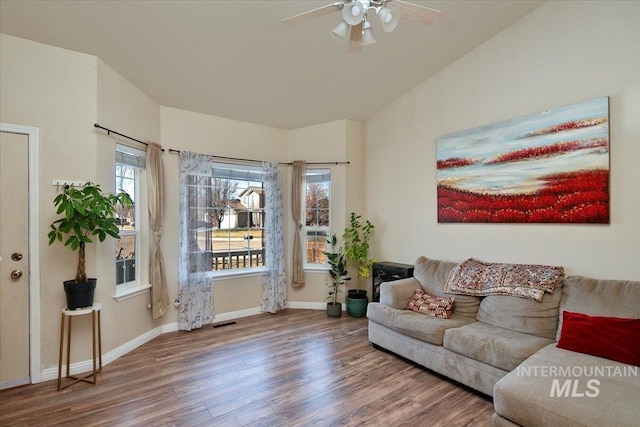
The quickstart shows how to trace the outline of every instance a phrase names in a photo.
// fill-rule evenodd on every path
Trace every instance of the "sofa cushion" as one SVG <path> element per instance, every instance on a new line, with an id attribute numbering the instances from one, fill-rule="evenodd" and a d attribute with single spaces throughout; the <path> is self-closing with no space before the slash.
<path id="1" fill-rule="evenodd" d="M 545 293 L 541 302 L 518 297 L 497 295 L 485 297 L 481 302 L 476 319 L 485 323 L 502 328 L 546 338 L 555 339 L 558 325 L 559 306 L 562 295 L 563 282 L 560 281 L 552 294 Z"/>
<path id="2" fill-rule="evenodd" d="M 369 320 L 378 323 L 396 331 L 417 339 L 436 345 L 442 346 L 443 341 L 443 337 L 445 330 L 462 326 L 476 321 L 468 317 L 454 314 L 449 319 L 445 319 L 428 316 L 423 315 L 413 311 L 395 309 L 380 303 L 370 303 L 367 308 L 367 316 Z"/>
<path id="3" fill-rule="evenodd" d="M 553 340 L 504 329 L 480 322 L 476 322 L 459 328 L 449 329 L 444 332 L 443 346 L 449 350 L 506 371 L 511 371 L 536 351 L 553 342 Z"/>
<path id="4" fill-rule="evenodd" d="M 615 426 L 638 426 L 638 407 L 629 400 L 632 396 L 640 396 L 640 376 L 637 370 L 629 372 L 630 366 L 610 360 L 557 348 L 554 343 L 538 351 L 519 366 L 496 383 L 493 394 L 495 411 L 502 417 L 523 426 Z"/>
<path id="5" fill-rule="evenodd" d="M 567 311 L 586 314 L 593 316 L 622 317 L 627 318 L 640 318 L 640 281 L 602 280 L 581 276 L 566 276 L 560 306 L 560 313 Z M 558 328 L 557 339 L 559 339 L 562 325 L 562 316 L 560 316 Z"/>
<path id="6" fill-rule="evenodd" d="M 418 281 L 413 277 L 408 277 L 410 278 L 401 279 L 389 282 L 384 282 L 380 284 L 380 303 L 396 309 L 406 309 L 408 303 L 416 289 L 421 289 Z"/>
<path id="7" fill-rule="evenodd" d="M 434 260 L 424 257 L 419 257 L 415 264 L 414 273 L 414 277 L 419 283 L 423 290 L 429 295 L 441 297 L 449 297 L 450 295 L 444 293 L 444 286 L 448 276 L 456 263 L 444 261 Z M 477 314 L 481 299 L 480 297 L 470 296 L 456 296 L 453 313 L 474 318 Z"/>
<path id="8" fill-rule="evenodd" d="M 583 314 L 563 311 L 563 326 L 557 347 L 614 360 L 620 362 L 640 366 L 640 319 L 633 319 L 612 317 L 590 316 Z"/>
<path id="9" fill-rule="evenodd" d="M 413 296 L 407 305 L 407 309 L 423 314 L 446 319 L 451 317 L 455 299 L 452 297 L 444 298 L 431 296 L 427 294 L 421 289 L 416 289 Z"/>

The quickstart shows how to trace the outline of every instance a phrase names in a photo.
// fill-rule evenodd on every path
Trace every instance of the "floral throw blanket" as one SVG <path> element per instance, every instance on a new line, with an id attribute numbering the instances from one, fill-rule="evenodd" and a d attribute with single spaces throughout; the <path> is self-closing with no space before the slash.
<path id="1" fill-rule="evenodd" d="M 449 274 L 444 289 L 445 293 L 477 296 L 498 295 L 505 295 L 526 298 L 541 302 L 545 292 L 553 293 L 555 286 L 564 279 L 564 267 L 554 266 L 519 264 L 486 263 L 470 258 L 456 265 Z"/>

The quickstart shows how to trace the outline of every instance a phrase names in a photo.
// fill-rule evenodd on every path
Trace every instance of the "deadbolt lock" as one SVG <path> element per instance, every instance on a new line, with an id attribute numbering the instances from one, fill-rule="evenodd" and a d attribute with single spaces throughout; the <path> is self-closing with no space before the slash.
<path id="1" fill-rule="evenodd" d="M 11 273 L 11 278 L 13 279 L 17 279 L 21 278 L 23 274 L 21 270 L 13 270 Z"/>
<path id="2" fill-rule="evenodd" d="M 11 255 L 11 259 L 14 261 L 18 261 L 22 260 L 23 256 L 21 253 L 15 252 Z"/>

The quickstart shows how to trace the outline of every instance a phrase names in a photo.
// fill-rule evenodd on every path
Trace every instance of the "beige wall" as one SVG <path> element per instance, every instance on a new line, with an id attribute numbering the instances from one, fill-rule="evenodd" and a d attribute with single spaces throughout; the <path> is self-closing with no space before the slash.
<path id="1" fill-rule="evenodd" d="M 640 38 L 640 2 L 548 2 L 419 86 L 368 119 L 364 129 L 365 209 L 376 224 L 376 254 L 380 258 L 412 264 L 419 255 L 456 261 L 471 257 L 500 262 L 545 263 L 563 265 L 569 274 L 579 274 L 601 278 L 640 279 L 637 259 L 640 254 L 640 200 L 638 196 L 640 145 L 640 54 L 637 43 Z M 611 140 L 611 225 L 592 225 L 438 224 L 436 213 L 436 138 L 441 135 L 595 98 L 610 96 Z"/>
<path id="2" fill-rule="evenodd" d="M 7 123 L 38 127 L 40 131 L 40 207 L 39 218 L 41 234 L 40 238 L 41 270 L 40 296 L 41 300 L 41 362 L 43 368 L 57 366 L 60 310 L 66 305 L 62 282 L 74 278 L 78 252 L 72 252 L 62 245 L 48 246 L 47 231 L 51 222 L 57 218 L 52 201 L 57 194 L 56 187 L 52 186 L 52 179 L 91 181 L 96 181 L 96 146 L 97 136 L 93 128 L 97 112 L 96 79 L 97 61 L 95 57 L 56 48 L 2 34 L 0 38 L 0 90 L 1 94 L 0 121 Z M 87 273 L 93 277 L 96 273 L 96 249 L 94 244 L 87 247 Z M 100 281 L 97 291 L 98 300 L 107 298 L 109 285 Z M 81 342 L 86 339 L 79 330 L 76 336 Z M 105 314 L 105 326 L 110 322 Z"/>
<path id="3" fill-rule="evenodd" d="M 43 370 L 58 365 L 59 325 L 60 309 L 66 305 L 62 282 L 74 277 L 77 255 L 60 244 L 49 246 L 46 236 L 50 223 L 57 218 L 52 201 L 58 192 L 51 184 L 53 179 L 97 182 L 108 192 L 114 191 L 114 139 L 92 127 L 96 122 L 128 134 L 159 138 L 159 106 L 96 57 L 53 47 L 1 34 L 1 122 L 34 126 L 40 129 L 40 236 L 41 360 Z M 102 323 L 103 353 L 107 353 L 148 332 L 161 322 L 152 322 L 148 308 L 148 293 L 120 302 L 115 302 L 115 274 L 113 265 L 114 241 L 109 238 L 104 244 L 87 246 L 87 271 L 90 277 L 99 277 L 95 299 L 103 304 Z M 75 326 L 72 362 L 90 359 L 90 328 Z M 89 318 L 80 318 L 75 324 L 87 323 Z"/>
<path id="4" fill-rule="evenodd" d="M 331 230 L 341 238 L 350 210 L 360 210 L 360 194 L 359 190 L 361 174 L 361 123 L 346 120 L 331 122 L 288 131 L 288 161 L 303 160 L 310 162 L 342 162 L 349 161 L 350 165 L 323 165 L 307 167 L 327 168 L 331 170 Z M 286 264 L 289 301 L 305 303 L 323 303 L 328 294 L 327 284 L 328 276 L 326 272 L 315 270 L 305 270 L 305 285 L 297 288 L 291 287 L 292 268 L 293 222 L 289 202 L 285 210 L 285 221 L 290 224 L 285 238 L 286 254 Z M 284 184 L 286 194 L 291 195 L 291 179 L 289 178 Z"/>
<path id="5" fill-rule="evenodd" d="M 158 104 L 130 83 L 98 58 L 97 79 L 97 124 L 141 140 L 160 141 L 160 108 Z M 168 317 L 153 322 L 148 305 L 150 301 L 148 292 L 124 300 L 116 301 L 113 297 L 115 293 L 115 269 L 113 265 L 115 246 L 113 239 L 97 247 L 98 258 L 103 261 L 97 264 L 97 276 L 106 286 L 102 286 L 100 300 L 103 306 L 103 319 L 106 319 L 103 331 L 103 345 L 106 350 L 112 350 L 146 333 L 155 327 L 176 320 Z M 97 131 L 98 139 L 96 165 L 99 183 L 111 192 L 115 191 L 114 167 L 115 161 L 115 146 L 116 142 L 132 146 L 139 149 L 144 149 L 143 145 L 115 135 L 108 135 L 103 131 Z M 139 267 L 138 276 L 143 282 L 148 283 L 147 260 L 144 253 L 139 253 L 136 261 Z M 149 247 L 150 241 L 144 239 L 138 243 L 144 247 Z"/>
<path id="6" fill-rule="evenodd" d="M 98 88 L 98 106 L 97 110 L 98 124 L 143 141 L 160 141 L 160 106 L 152 99 L 115 71 L 108 65 L 98 58 Z M 111 137 L 125 144 L 130 144 L 134 147 L 143 149 L 145 147 L 133 141 L 113 135 Z M 106 134 L 101 130 L 99 134 Z"/>
<path id="7" fill-rule="evenodd" d="M 289 131 L 161 106 L 161 131 L 163 147 L 229 157 L 284 161 L 304 159 L 310 162 L 337 161 L 351 160 L 352 166 L 336 165 L 327 166 L 332 170 L 332 227 L 339 232 L 344 228 L 347 208 L 359 203 L 359 192 L 354 190 L 354 185 L 359 187 L 360 177 L 361 123 L 343 120 Z M 288 301 L 296 303 L 322 304 L 327 294 L 325 282 L 326 272 L 307 272 L 307 284 L 301 288 L 292 288 L 291 283 L 291 249 L 293 234 L 290 206 L 291 182 L 290 167 L 282 166 L 282 176 L 285 230 L 285 258 L 288 288 Z M 174 242 L 179 239 L 178 160 L 178 155 L 165 155 L 168 202 L 163 248 L 169 282 L 169 294 L 172 300 L 177 297 L 178 289 L 177 281 L 178 249 Z M 238 277 L 216 279 L 214 283 L 214 302 L 217 315 L 256 308 L 260 305 L 262 276 L 258 274 Z M 354 182 L 346 186 L 347 176 Z"/>
<path id="8" fill-rule="evenodd" d="M 286 131 L 279 129 L 166 107 L 160 107 L 162 144 L 166 148 L 230 157 L 275 161 L 281 161 L 287 159 L 286 138 Z M 167 200 L 166 224 L 163 239 L 163 249 L 168 280 L 170 300 L 176 299 L 178 292 L 177 282 L 179 225 L 178 220 L 179 207 L 178 168 L 179 155 L 165 154 L 165 165 Z M 251 275 L 241 277 L 216 279 L 214 283 L 214 303 L 217 314 L 260 307 L 262 275 Z M 283 170 L 283 179 L 289 177 L 286 166 Z M 175 323 L 177 314 L 168 316 Z M 283 193 L 285 206 L 289 196 Z M 290 225 L 285 223 L 285 229 Z"/>
<path id="9" fill-rule="evenodd" d="M 2 34 L 2 70 L 2 122 L 40 127 L 41 232 L 56 218 L 52 202 L 57 190 L 50 183 L 54 179 L 98 182 L 106 191 L 113 191 L 114 145 L 118 142 L 137 146 L 128 140 L 94 129 L 94 122 L 140 139 L 160 141 L 166 149 L 186 150 L 232 157 L 285 161 L 289 159 L 302 158 L 312 161 L 352 161 L 352 166 L 331 166 L 333 178 L 334 229 L 343 230 L 347 209 L 360 207 L 360 181 L 361 125 L 355 122 L 340 121 L 295 131 L 288 131 L 160 106 L 98 58 Z M 146 293 L 119 302 L 115 301 L 115 275 L 113 265 L 114 242 L 109 238 L 105 244 L 87 246 L 88 274 L 99 278 L 95 299 L 103 304 L 103 354 L 117 350 L 159 326 L 175 324 L 178 314 L 173 307 L 163 319 L 152 321 L 147 306 L 150 296 Z M 74 277 L 77 255 L 60 245 L 49 247 L 45 231 L 41 237 L 41 357 L 43 370 L 57 365 L 59 313 L 65 302 L 61 281 Z M 167 217 L 162 243 L 166 261 L 170 299 L 177 298 L 178 188 L 178 156 L 166 153 L 165 157 L 167 192 Z M 254 309 L 260 305 L 262 278 L 255 275 L 216 279 L 214 295 L 217 314 L 222 314 Z M 301 293 L 290 292 L 289 301 L 322 303 L 326 295 L 325 274 L 312 273 L 313 278 Z M 90 359 L 88 327 L 77 326 L 74 330 L 73 362 Z M 289 207 L 290 187 L 290 168 L 282 167 L 284 205 Z M 290 211 L 286 209 L 286 242 L 290 241 Z"/>

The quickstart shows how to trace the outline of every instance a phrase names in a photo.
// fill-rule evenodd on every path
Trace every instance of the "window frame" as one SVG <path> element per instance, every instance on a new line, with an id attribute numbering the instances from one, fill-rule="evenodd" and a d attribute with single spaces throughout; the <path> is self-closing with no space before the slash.
<path id="1" fill-rule="evenodd" d="M 258 166 L 234 163 L 225 163 L 215 162 L 209 174 L 197 173 L 189 174 L 200 176 L 242 182 L 247 185 L 241 190 L 237 188 L 233 192 L 239 194 L 254 187 L 258 184 L 264 192 L 265 182 L 262 176 L 262 168 Z M 262 265 L 246 267 L 226 268 L 216 270 L 198 271 L 198 273 L 212 278 L 234 277 L 245 276 L 261 275 L 267 270 L 264 264 L 264 245 Z M 265 206 L 259 207 L 255 210 L 251 207 L 247 206 L 247 216 L 253 218 L 252 214 L 260 211 L 265 216 Z M 247 226 L 242 229 L 248 231 L 258 229 L 262 231 L 263 240 L 265 230 L 263 218 L 261 227 L 250 227 L 250 221 L 247 222 Z M 232 228 L 228 228 L 227 253 L 232 252 L 231 243 L 231 232 Z M 230 217 L 231 206 L 227 203 L 226 213 L 223 222 Z M 212 228 L 207 230 L 224 230 L 224 228 Z M 229 194 L 227 202 L 232 201 L 231 194 Z M 264 204 L 264 196 L 261 196 L 261 203 Z"/>
<path id="2" fill-rule="evenodd" d="M 308 168 L 305 172 L 305 186 L 304 221 L 302 229 L 302 234 L 304 241 L 304 246 L 303 266 L 304 270 L 313 271 L 313 270 L 326 271 L 330 270 L 330 265 L 325 261 L 324 263 L 308 262 L 306 250 L 308 243 L 309 233 L 319 233 L 324 232 L 328 240 L 331 236 L 331 210 L 332 205 L 331 200 L 332 187 L 331 172 L 332 172 L 330 168 Z M 328 210 L 329 217 L 327 226 L 307 226 L 306 221 L 307 208 L 306 203 L 307 192 L 309 183 L 310 183 L 309 175 L 327 175 L 329 180 L 315 181 L 318 182 L 328 182 L 328 192 L 327 197 L 329 205 Z M 332 251 L 332 248 L 327 244 L 326 251 Z"/>
<path id="3" fill-rule="evenodd" d="M 115 285 L 115 293 L 114 297 L 118 302 L 144 293 L 151 287 L 148 276 L 148 269 L 143 266 L 148 266 L 149 254 L 149 237 L 148 215 L 143 214 L 146 210 L 147 205 L 146 182 L 146 175 L 145 168 L 140 166 L 132 165 L 118 161 L 117 156 L 114 165 L 114 192 L 116 193 L 120 190 L 117 188 L 118 178 L 116 174 L 118 164 L 123 164 L 133 167 L 135 172 L 134 179 L 134 192 L 135 214 L 134 218 L 135 230 L 121 230 L 119 234 L 123 237 L 131 236 L 135 236 L 135 280 L 117 284 L 117 275 L 114 281 Z M 123 144 L 116 144 L 116 151 L 144 159 L 146 158 L 146 152 Z M 116 254 L 116 239 L 114 239 L 113 253 Z M 114 265 L 117 269 L 117 259 L 114 259 Z"/>

